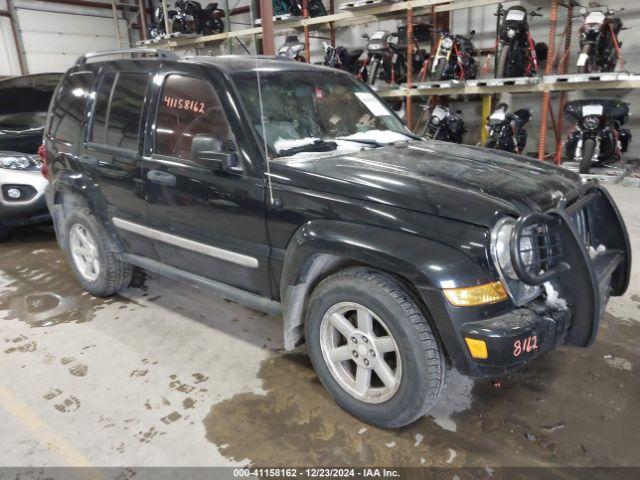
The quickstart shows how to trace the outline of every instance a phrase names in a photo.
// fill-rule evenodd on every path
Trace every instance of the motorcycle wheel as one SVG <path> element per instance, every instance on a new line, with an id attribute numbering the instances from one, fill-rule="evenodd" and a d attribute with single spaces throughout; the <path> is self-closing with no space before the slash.
<path id="1" fill-rule="evenodd" d="M 448 141 L 447 135 L 446 134 L 442 129 L 438 129 L 438 130 L 433 138 L 434 140 L 447 141 Z"/>
<path id="2" fill-rule="evenodd" d="M 584 140 L 582 152 L 582 157 L 580 163 L 579 172 L 582 174 L 588 174 L 590 170 L 591 166 L 591 161 L 594 153 L 595 147 L 595 139 L 589 138 Z"/>
<path id="3" fill-rule="evenodd" d="M 215 18 L 210 21 L 211 26 L 210 27 L 212 34 L 216 34 L 223 33 L 225 30 L 225 24 L 223 20 L 218 18 Z"/>
<path id="4" fill-rule="evenodd" d="M 502 49 L 499 57 L 497 66 L 496 71 L 495 78 L 505 78 L 506 67 L 510 52 L 510 45 L 504 45 Z"/>
<path id="5" fill-rule="evenodd" d="M 444 71 L 446 66 L 446 61 L 444 58 L 440 58 L 442 59 L 439 59 L 435 71 L 434 71 L 432 76 L 432 80 L 437 81 L 442 80 L 444 75 Z"/>
<path id="6" fill-rule="evenodd" d="M 590 44 L 584 44 L 581 50 L 581 54 L 579 55 L 586 54 L 588 57 L 584 65 L 580 66 L 578 66 L 578 73 L 584 74 L 589 73 L 591 72 L 591 68 L 589 55 L 591 46 Z"/>
<path id="7" fill-rule="evenodd" d="M 378 75 L 379 65 L 379 60 L 377 59 L 373 59 L 370 68 L 368 75 L 367 83 L 370 85 L 374 85 L 376 81 Z"/>

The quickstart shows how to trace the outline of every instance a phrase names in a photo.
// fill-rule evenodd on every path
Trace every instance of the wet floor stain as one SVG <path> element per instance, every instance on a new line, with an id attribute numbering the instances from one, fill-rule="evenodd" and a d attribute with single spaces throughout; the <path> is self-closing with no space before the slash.
<path id="1" fill-rule="evenodd" d="M 129 301 L 121 297 L 114 297 L 107 299 L 100 299 L 83 292 L 68 266 L 66 257 L 53 241 L 53 232 L 44 232 L 26 237 L 26 241 L 14 240 L 0 245 L 0 265 L 2 265 L 2 288 L 0 292 L 0 318 L 22 320 L 31 327 L 48 327 L 64 323 L 81 323 L 91 321 L 97 312 L 109 304 L 120 302 L 126 307 Z"/>
<path id="2" fill-rule="evenodd" d="M 637 414 L 637 400 L 640 396 L 640 385 L 632 370 L 611 367 L 605 360 L 606 355 L 624 358 L 634 367 L 640 360 L 640 351 L 634 342 L 640 335 L 640 322 L 629 323 L 606 314 L 602 322 L 610 327 L 601 332 L 595 344 L 589 349 L 562 348 L 543 356 L 525 369 L 504 380 L 500 389 L 487 382 L 464 379 L 471 387 L 457 388 L 455 372 L 436 409 L 441 411 L 436 417 L 428 416 L 410 426 L 397 430 L 384 430 L 364 424 L 347 414 L 335 404 L 318 381 L 306 356 L 299 354 L 271 357 L 263 363 L 259 373 L 266 395 L 243 393 L 214 405 L 204 420 L 207 439 L 216 445 L 221 453 L 231 460 L 249 459 L 252 465 L 366 465 L 409 466 L 432 465 L 637 465 L 637 446 L 640 442 L 640 418 Z M 447 410 L 449 403 L 456 406 Z"/>

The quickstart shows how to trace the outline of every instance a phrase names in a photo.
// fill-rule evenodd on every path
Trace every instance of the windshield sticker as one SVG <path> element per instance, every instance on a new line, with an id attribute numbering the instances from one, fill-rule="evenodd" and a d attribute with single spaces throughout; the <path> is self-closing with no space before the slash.
<path id="1" fill-rule="evenodd" d="M 355 94 L 359 100 L 363 103 L 372 114 L 378 117 L 381 116 L 386 116 L 390 115 L 389 111 L 385 107 L 380 100 L 377 99 L 372 93 L 366 92 L 355 92 Z"/>
<path id="2" fill-rule="evenodd" d="M 205 114 L 205 103 L 194 100 L 182 98 L 173 97 L 169 96 L 164 96 L 164 103 L 168 108 L 172 109 L 176 109 L 190 111 L 197 113 Z"/>

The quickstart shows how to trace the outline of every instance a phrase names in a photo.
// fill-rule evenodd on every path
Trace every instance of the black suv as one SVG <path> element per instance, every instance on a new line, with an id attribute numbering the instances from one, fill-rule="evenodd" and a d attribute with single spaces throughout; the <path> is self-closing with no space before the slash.
<path id="1" fill-rule="evenodd" d="M 416 138 L 365 84 L 338 70 L 264 57 L 177 57 L 169 52 L 151 50 L 155 58 L 104 60 L 97 54 L 84 56 L 67 72 L 52 101 L 45 134 L 50 206 L 59 240 L 81 285 L 93 295 L 106 296 L 128 287 L 136 268 L 152 271 L 211 290 L 256 309 L 284 316 L 284 346 L 289 351 L 304 341 L 317 374 L 336 401 L 355 416 L 383 427 L 397 427 L 415 420 L 436 403 L 451 364 L 464 374 L 479 377 L 501 377 L 560 344 L 586 347 L 593 342 L 609 295 L 623 295 L 629 282 L 631 254 L 626 228 L 614 203 L 603 188 L 561 168 L 507 153 Z"/>

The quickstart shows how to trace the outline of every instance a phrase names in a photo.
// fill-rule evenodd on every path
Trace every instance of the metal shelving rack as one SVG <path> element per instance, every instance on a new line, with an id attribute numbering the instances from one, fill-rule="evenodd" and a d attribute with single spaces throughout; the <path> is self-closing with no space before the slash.
<path id="1" fill-rule="evenodd" d="M 548 42 L 550 59 L 547 63 L 544 75 L 537 78 L 468 80 L 464 83 L 453 81 L 415 83 L 411 62 L 407 63 L 407 83 L 397 87 L 387 86 L 375 88 L 380 96 L 387 98 L 405 98 L 407 124 L 412 128 L 412 99 L 428 96 L 432 101 L 439 96 L 474 96 L 483 101 L 483 116 L 490 111 L 492 96 L 504 93 L 540 93 L 541 97 L 538 159 L 544 160 L 550 156 L 546 154 L 546 137 L 549 117 L 551 119 L 556 141 L 553 156 L 556 163 L 560 162 L 562 142 L 562 113 L 567 91 L 594 90 L 618 90 L 640 88 L 640 75 L 619 72 L 583 75 L 566 74 L 571 40 L 573 7 L 577 5 L 575 0 L 549 0 L 549 37 Z M 243 38 L 262 38 L 266 31 L 274 34 L 303 33 L 308 61 L 309 57 L 311 32 L 330 33 L 331 43 L 335 46 L 335 30 L 384 20 L 405 18 L 407 26 L 407 58 L 412 58 L 414 45 L 412 38 L 415 16 L 430 16 L 434 22 L 437 14 L 483 6 L 520 3 L 516 0 L 464 0 L 453 3 L 440 0 L 412 0 L 391 3 L 385 0 L 380 0 L 367 6 L 336 11 L 333 0 L 329 0 L 329 15 L 311 18 L 307 14 L 307 0 L 303 0 L 304 17 L 266 23 L 258 26 L 206 36 L 182 38 L 175 37 L 157 42 L 159 46 L 174 50 L 204 47 Z M 558 74 L 553 72 L 558 11 L 561 6 L 567 8 L 567 24 L 565 28 L 564 48 L 557 66 Z M 263 39 L 263 53 L 274 54 L 272 34 L 270 39 Z M 555 92 L 560 92 L 555 120 L 550 95 Z M 271 0 L 252 0 L 261 5 L 263 14 L 271 10 Z"/>

